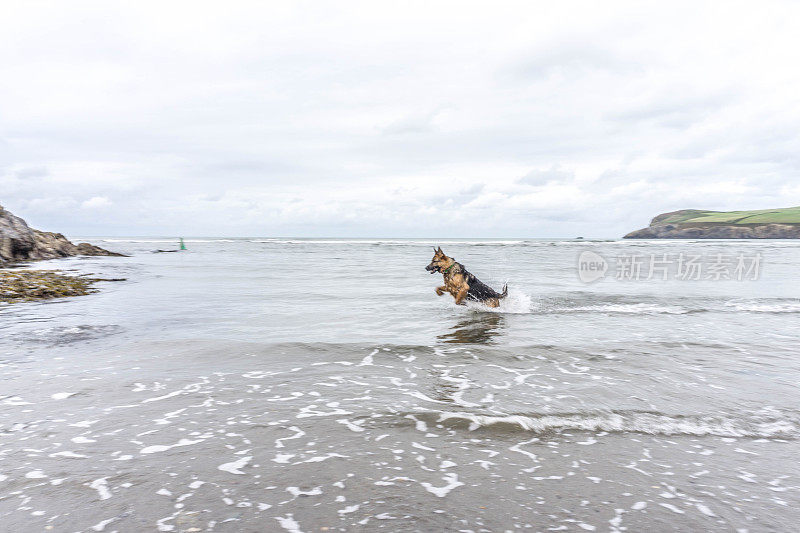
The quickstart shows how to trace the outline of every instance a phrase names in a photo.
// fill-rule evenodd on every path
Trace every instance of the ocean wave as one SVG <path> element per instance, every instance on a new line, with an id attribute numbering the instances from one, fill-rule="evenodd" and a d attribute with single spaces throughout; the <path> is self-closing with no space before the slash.
<path id="1" fill-rule="evenodd" d="M 112 325 L 86 325 L 64 326 L 39 329 L 18 334 L 12 336 L 13 339 L 19 342 L 30 343 L 38 343 L 52 345 L 63 345 L 78 342 L 93 340 L 118 334 L 124 331 L 123 326 L 110 324 Z"/>
<path id="2" fill-rule="evenodd" d="M 609 313 L 632 314 L 685 314 L 691 312 L 692 310 L 680 306 L 643 303 L 636 303 L 634 304 L 608 304 L 585 306 L 580 306 L 562 309 L 563 311 L 572 312 L 598 312 Z"/>
<path id="3" fill-rule="evenodd" d="M 530 311 L 537 314 L 602 313 L 628 315 L 655 315 L 659 314 L 678 315 L 707 312 L 722 312 L 727 313 L 738 312 L 761 313 L 800 313 L 800 301 L 792 299 L 741 301 L 730 301 L 725 303 L 709 301 L 695 301 L 687 305 L 680 305 L 674 302 L 653 303 L 647 302 L 585 302 L 580 299 L 547 299 L 531 304 Z"/>
<path id="4" fill-rule="evenodd" d="M 475 241 L 445 240 L 403 240 L 381 239 L 355 239 L 349 240 L 337 239 L 251 239 L 247 242 L 257 243 L 280 244 L 317 244 L 340 245 L 378 245 L 401 246 L 440 246 L 450 245 L 469 246 L 516 245 L 526 243 L 524 240 L 495 240 Z"/>
<path id="5" fill-rule="evenodd" d="M 787 302 L 774 302 L 770 303 L 760 302 L 729 302 L 727 305 L 732 307 L 739 311 L 759 313 L 800 313 L 800 302 L 796 301 L 791 301 Z"/>
<path id="6" fill-rule="evenodd" d="M 180 241 L 177 239 L 160 239 L 156 238 L 150 239 L 136 239 L 114 238 L 104 238 L 100 239 L 91 239 L 97 242 L 118 243 L 132 243 L 155 244 L 176 244 Z M 184 239 L 184 243 L 223 243 L 238 242 L 240 239 Z"/>
<path id="7" fill-rule="evenodd" d="M 597 303 L 586 305 L 580 302 L 542 301 L 530 306 L 530 312 L 538 314 L 601 313 L 646 315 L 657 314 L 669 314 L 680 315 L 708 310 L 703 308 L 689 308 L 677 305 L 646 303 Z"/>
<path id="8" fill-rule="evenodd" d="M 412 414 L 418 419 L 435 424 L 442 424 L 457 429 L 466 429 L 473 431 L 483 428 L 491 428 L 500 430 L 539 433 L 557 432 L 565 430 L 618 433 L 640 433 L 653 435 L 742 437 L 753 438 L 797 438 L 800 424 L 797 414 L 791 415 L 773 411 L 766 413 L 757 413 L 750 417 L 686 415 L 671 415 L 649 412 L 608 412 L 586 413 L 488 415 L 460 412 L 437 411 Z"/>
<path id="9" fill-rule="evenodd" d="M 473 310 L 503 314 L 522 314 L 603 313 L 648 315 L 653 314 L 672 314 L 679 315 L 707 311 L 709 309 L 702 307 L 692 308 L 679 305 L 662 304 L 639 302 L 622 303 L 616 302 L 602 302 L 587 304 L 582 300 L 574 300 L 548 299 L 534 302 L 531 296 L 523 292 L 510 291 L 508 297 L 502 301 L 498 308 L 491 308 L 476 302 L 467 302 L 468 308 Z"/>

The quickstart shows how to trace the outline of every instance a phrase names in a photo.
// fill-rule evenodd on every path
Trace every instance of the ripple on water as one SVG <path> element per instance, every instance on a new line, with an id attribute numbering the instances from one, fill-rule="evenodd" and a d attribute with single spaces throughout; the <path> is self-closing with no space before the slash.
<path id="1" fill-rule="evenodd" d="M 557 432 L 566 430 L 615 433 L 637 433 L 653 435 L 684 436 L 705 436 L 793 439 L 800 437 L 800 412 L 777 412 L 773 410 L 768 413 L 755 413 L 751 415 L 669 415 L 657 412 L 617 411 L 543 414 L 537 413 L 498 415 L 467 412 L 431 411 L 398 414 L 392 417 L 390 425 L 400 426 L 414 424 L 423 428 L 436 424 L 455 429 L 493 431 L 501 433 L 523 432 L 536 434 Z"/>
<path id="2" fill-rule="evenodd" d="M 86 325 L 62 326 L 38 329 L 21 333 L 14 334 L 11 338 L 16 341 L 23 344 L 30 343 L 34 344 L 57 345 L 59 346 L 102 338 L 118 334 L 125 330 L 121 325 L 108 324 L 110 325 Z"/>

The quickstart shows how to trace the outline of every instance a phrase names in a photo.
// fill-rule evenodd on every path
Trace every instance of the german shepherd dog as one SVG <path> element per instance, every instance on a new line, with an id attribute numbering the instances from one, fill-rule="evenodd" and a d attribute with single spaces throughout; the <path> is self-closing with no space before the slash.
<path id="1" fill-rule="evenodd" d="M 466 270 L 464 266 L 444 254 L 440 246 L 438 249 L 434 248 L 435 253 L 431 262 L 425 269 L 432 274 L 438 272 L 442 273 L 444 278 L 444 285 L 435 289 L 436 294 L 440 296 L 448 292 L 454 297 L 456 305 L 465 305 L 464 299 L 479 302 L 490 307 L 495 308 L 500 305 L 500 300 L 507 296 L 507 283 L 500 294 L 479 280 L 472 274 Z"/>

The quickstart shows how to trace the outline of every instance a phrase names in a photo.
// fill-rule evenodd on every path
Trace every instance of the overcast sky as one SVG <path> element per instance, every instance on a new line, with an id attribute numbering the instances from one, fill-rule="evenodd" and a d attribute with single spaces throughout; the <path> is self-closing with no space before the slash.
<path id="1" fill-rule="evenodd" d="M 0 8 L 0 204 L 39 228 L 75 235 L 520 237 L 616 237 L 645 225 L 658 213 L 682 208 L 747 209 L 800 205 L 800 5 L 796 2 L 441 2 L 371 2 L 3 2 Z"/>

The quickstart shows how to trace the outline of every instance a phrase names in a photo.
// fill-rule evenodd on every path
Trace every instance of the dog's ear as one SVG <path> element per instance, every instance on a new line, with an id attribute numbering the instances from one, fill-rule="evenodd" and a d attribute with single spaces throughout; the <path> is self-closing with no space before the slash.
<path id="1" fill-rule="evenodd" d="M 439 245 L 437 252 L 441 254 L 445 254 L 444 253 Z"/>
<path id="2" fill-rule="evenodd" d="M 435 253 L 438 251 L 436 247 L 434 245 L 433 249 Z"/>

